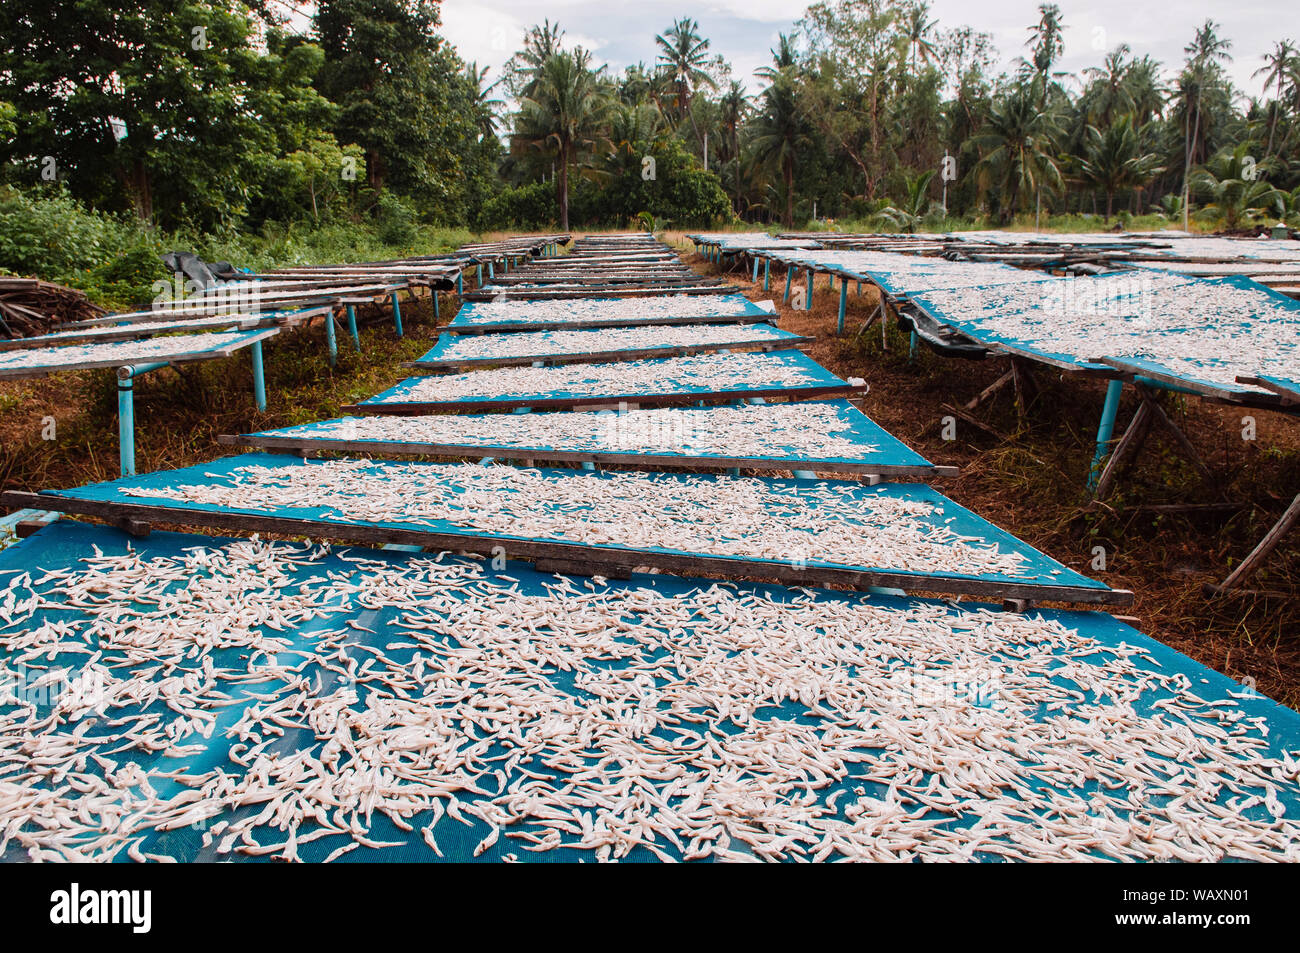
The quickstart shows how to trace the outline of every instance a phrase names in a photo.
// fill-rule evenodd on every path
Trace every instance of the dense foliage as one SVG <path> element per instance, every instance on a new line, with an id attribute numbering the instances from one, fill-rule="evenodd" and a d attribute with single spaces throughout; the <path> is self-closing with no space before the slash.
<path id="1" fill-rule="evenodd" d="M 612 73 L 549 21 L 532 28 L 496 82 L 441 39 L 435 0 L 319 0 L 309 29 L 295 33 L 269 0 L 88 0 L 54 5 L 10 0 L 0 13 L 0 268 L 61 276 L 185 239 L 194 247 L 248 235 L 327 233 L 338 227 L 390 249 L 412 245 L 422 228 L 456 225 L 483 230 L 583 226 L 646 227 L 851 220 L 859 227 L 908 230 L 959 222 L 1003 224 L 1027 217 L 1069 216 L 1074 224 L 1159 219 L 1235 230 L 1281 219 L 1300 224 L 1300 49 L 1283 39 L 1259 59 L 1264 95 L 1247 100 L 1226 77 L 1233 45 L 1208 21 L 1189 40 L 1182 64 L 1161 64 L 1119 45 L 1077 77 L 1060 73 L 1065 22 L 1055 4 L 1041 5 L 1019 61 L 1003 73 L 990 36 L 965 26 L 941 27 L 921 0 L 820 0 L 778 42 L 752 93 L 687 17 L 646 40 L 656 59 Z"/>

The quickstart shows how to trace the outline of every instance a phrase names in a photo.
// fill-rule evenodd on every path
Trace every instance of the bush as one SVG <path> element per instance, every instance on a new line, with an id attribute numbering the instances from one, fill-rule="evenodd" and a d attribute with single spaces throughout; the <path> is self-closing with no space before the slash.
<path id="1" fill-rule="evenodd" d="M 418 235 L 415 210 L 392 192 L 386 191 L 380 193 L 377 205 L 376 224 L 376 234 L 380 241 L 388 245 L 407 246 L 414 244 Z"/>
<path id="2" fill-rule="evenodd" d="M 506 230 L 514 228 L 526 230 L 541 230 L 552 226 L 559 218 L 554 185 L 550 183 L 536 182 L 520 186 L 503 189 L 484 203 L 476 226 L 482 230 Z"/>
<path id="3" fill-rule="evenodd" d="M 0 188 L 0 268 L 19 274 L 28 274 L 55 281 L 76 271 L 94 268 L 110 260 L 126 248 L 137 243 L 140 237 L 139 230 L 112 217 L 88 210 L 62 190 L 44 189 L 25 192 L 10 188 Z"/>

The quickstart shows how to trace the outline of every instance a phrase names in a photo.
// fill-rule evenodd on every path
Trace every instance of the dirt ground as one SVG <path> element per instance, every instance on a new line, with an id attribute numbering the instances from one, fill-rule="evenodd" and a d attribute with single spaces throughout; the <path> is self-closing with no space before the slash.
<path id="1" fill-rule="evenodd" d="M 753 299 L 777 302 L 780 327 L 817 338 L 806 350 L 815 360 L 843 377 L 862 377 L 871 385 L 860 406 L 872 418 L 936 463 L 960 466 L 960 476 L 936 484 L 953 499 L 1077 570 L 1135 594 L 1134 624 L 1157 639 L 1293 707 L 1300 707 L 1300 540 L 1293 534 L 1248 585 L 1273 594 L 1206 597 L 1202 584 L 1219 581 L 1252 549 L 1300 489 L 1300 419 L 1269 412 L 1227 407 L 1192 398 L 1173 398 L 1165 405 L 1209 465 L 1216 481 L 1208 488 L 1174 448 L 1153 437 L 1140 464 L 1125 475 L 1103 506 L 1094 504 L 1084 485 L 1094 449 L 1103 385 L 1036 373 L 1037 393 L 1019 410 L 1009 388 L 964 417 L 953 413 L 1007 371 L 1005 359 L 976 362 L 942 358 L 922 348 L 909 360 L 907 337 L 892 328 L 885 351 L 878 324 L 862 337 L 854 334 L 875 305 L 869 289 L 849 297 L 845 336 L 835 335 L 838 295 L 819 278 L 811 311 L 795 311 L 781 301 L 785 275 L 774 270 L 769 293 L 738 269 L 724 275 Z M 247 356 L 148 375 L 137 384 L 137 460 L 141 471 L 189 465 L 231 453 L 215 437 L 338 416 L 342 405 L 383 390 L 408 375 L 399 365 L 428 349 L 437 333 L 428 300 L 402 307 L 408 336 L 398 340 L 383 309 L 372 311 L 359 355 L 340 337 L 339 366 L 331 370 L 324 356 L 323 325 L 286 335 L 265 347 L 269 412 L 253 408 Z M 95 371 L 24 381 L 0 381 L 0 488 L 40 489 L 110 479 L 117 475 L 116 392 L 110 371 Z M 703 274 L 719 274 L 678 235 L 667 236 Z M 1151 510 L 1155 504 L 1220 504 L 1194 513 Z M 1243 415 L 1255 417 L 1256 440 L 1242 440 Z M 56 419 L 57 440 L 41 440 L 42 420 Z M 1131 418 L 1135 401 L 1127 387 L 1119 427 Z M 955 440 L 943 440 L 945 416 L 957 416 Z M 443 322 L 456 311 L 454 296 L 442 300 Z M 1105 570 L 1093 567 L 1098 546 L 1105 552 Z"/>

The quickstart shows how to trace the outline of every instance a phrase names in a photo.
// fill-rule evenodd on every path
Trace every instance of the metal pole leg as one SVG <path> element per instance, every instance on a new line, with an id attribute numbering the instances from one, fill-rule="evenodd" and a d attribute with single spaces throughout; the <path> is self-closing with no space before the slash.
<path id="1" fill-rule="evenodd" d="M 753 262 L 753 273 L 752 280 L 756 282 L 758 278 L 758 274 L 759 262 L 756 257 Z"/>
<path id="2" fill-rule="evenodd" d="M 1089 474 L 1087 486 L 1090 490 L 1095 489 L 1100 467 L 1108 452 L 1108 446 L 1111 440 L 1119 406 L 1122 387 L 1122 380 L 1115 379 L 1108 382 L 1106 395 L 1098 430 L 1096 450 Z"/>
<path id="3" fill-rule="evenodd" d="M 481 288 L 483 284 L 483 276 L 482 265 L 478 264 L 476 267 L 476 285 Z"/>
<path id="4" fill-rule="evenodd" d="M 347 309 L 348 328 L 357 351 L 361 351 L 355 308 L 354 305 L 348 304 Z"/>
<path id="5" fill-rule="evenodd" d="M 325 317 L 326 321 L 326 331 L 329 363 L 332 368 L 337 364 L 337 346 L 334 322 L 334 314 L 333 309 L 329 309 L 326 313 Z"/>
<path id="6" fill-rule="evenodd" d="M 812 311 L 812 306 L 814 286 L 814 274 L 811 269 L 807 271 L 806 284 L 806 298 L 804 310 L 808 311 Z"/>
<path id="7" fill-rule="evenodd" d="M 456 283 L 456 290 L 458 295 L 463 295 L 463 274 L 457 274 Z"/>
<path id="8" fill-rule="evenodd" d="M 397 293 L 393 292 L 391 295 L 391 300 L 396 334 L 399 338 L 403 336 L 402 316 Z"/>
<path id="9" fill-rule="evenodd" d="M 789 303 L 791 295 L 791 289 L 793 274 L 793 268 L 787 268 L 783 303 Z"/>
<path id="10" fill-rule="evenodd" d="M 764 276 L 763 287 L 764 291 L 768 291 L 770 288 L 770 259 L 764 258 Z"/>
<path id="11" fill-rule="evenodd" d="M 265 412 L 267 408 L 262 345 L 262 341 L 256 341 L 251 346 L 252 368 L 255 400 L 259 412 Z"/>
<path id="12" fill-rule="evenodd" d="M 129 367 L 119 367 L 118 373 L 119 456 L 121 476 L 127 477 L 136 475 L 134 438 L 133 383 L 133 369 Z"/>
<path id="13" fill-rule="evenodd" d="M 838 311 L 837 334 L 843 334 L 845 329 L 845 319 L 848 294 L 848 285 L 847 281 L 841 280 L 840 295 Z"/>
<path id="14" fill-rule="evenodd" d="M 440 317 L 440 309 L 439 296 L 436 291 L 430 291 L 433 299 L 433 307 L 435 319 L 437 321 Z"/>

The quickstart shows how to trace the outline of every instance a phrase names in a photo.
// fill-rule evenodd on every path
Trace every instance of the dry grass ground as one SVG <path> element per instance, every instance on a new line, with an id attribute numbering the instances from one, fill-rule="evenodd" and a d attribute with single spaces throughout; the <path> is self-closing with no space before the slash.
<path id="1" fill-rule="evenodd" d="M 852 335 L 872 308 L 870 293 L 850 297 L 847 336 L 834 335 L 838 296 L 819 281 L 812 311 L 796 312 L 780 302 L 784 275 L 768 294 L 736 270 L 725 276 L 755 300 L 776 299 L 782 328 L 817 337 L 809 355 L 842 376 L 862 376 L 872 385 L 862 407 L 875 420 L 938 463 L 959 465 L 961 476 L 940 485 L 952 498 L 1074 568 L 1136 593 L 1135 615 L 1142 630 L 1236 679 L 1253 678 L 1260 690 L 1293 707 L 1300 706 L 1300 642 L 1295 623 L 1300 605 L 1300 556 L 1295 538 L 1285 542 L 1253 585 L 1286 593 L 1283 598 L 1234 597 L 1210 600 L 1200 592 L 1203 582 L 1219 580 L 1252 548 L 1300 487 L 1300 422 L 1257 411 L 1257 440 L 1241 440 L 1241 411 L 1190 399 L 1170 405 L 1221 483 L 1214 492 L 1202 488 L 1193 470 L 1161 443 L 1153 443 L 1142 465 L 1128 475 L 1105 508 L 1093 508 L 1084 487 L 1101 401 L 1101 387 L 1039 375 L 1040 393 L 1021 418 L 1006 392 L 975 413 L 988 431 L 959 420 L 955 441 L 941 439 L 944 404 L 961 406 L 1004 372 L 1004 363 L 951 361 L 922 350 L 909 362 L 906 338 L 895 332 L 883 351 L 878 329 L 860 338 Z M 407 337 L 397 340 L 385 309 L 372 311 L 359 356 L 340 335 L 338 368 L 328 368 L 322 325 L 286 335 L 265 345 L 269 412 L 260 414 L 253 406 L 248 356 L 148 374 L 136 385 L 137 459 L 141 471 L 191 465 L 229 453 L 216 436 L 335 417 L 343 405 L 389 387 L 408 374 L 399 365 L 428 349 L 436 333 L 428 300 L 403 307 Z M 0 488 L 37 489 L 111 479 L 117 475 L 116 391 L 110 371 L 94 371 L 28 381 L 0 382 Z M 1239 501 L 1240 508 L 1217 516 L 1151 515 L 1138 509 L 1143 503 Z M 676 235 L 690 264 L 705 273 L 716 273 Z M 42 418 L 57 420 L 57 440 L 41 440 Z M 1107 550 L 1106 572 L 1090 568 L 1096 545 Z M 455 298 L 443 299 L 444 320 L 454 312 Z M 1121 426 L 1133 410 L 1125 403 Z"/>

